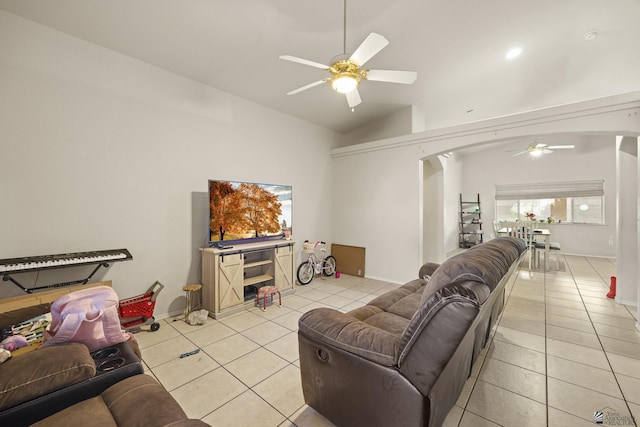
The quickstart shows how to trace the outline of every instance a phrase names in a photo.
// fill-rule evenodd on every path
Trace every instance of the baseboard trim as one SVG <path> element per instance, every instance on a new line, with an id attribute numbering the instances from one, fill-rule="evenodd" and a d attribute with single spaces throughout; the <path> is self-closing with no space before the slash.
<path id="1" fill-rule="evenodd" d="M 615 300 L 616 303 L 621 304 L 628 306 L 636 307 L 638 306 L 637 301 L 633 301 L 623 300 L 616 297 Z"/>

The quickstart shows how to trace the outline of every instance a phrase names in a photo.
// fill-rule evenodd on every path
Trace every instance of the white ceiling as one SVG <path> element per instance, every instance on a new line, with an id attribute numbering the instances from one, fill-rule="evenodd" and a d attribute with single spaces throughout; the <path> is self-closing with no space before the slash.
<path id="1" fill-rule="evenodd" d="M 391 44 L 366 64 L 367 69 L 417 70 L 419 79 L 411 86 L 365 81 L 359 86 L 363 103 L 352 113 L 343 97 L 324 84 L 290 97 L 284 93 L 328 76 L 322 70 L 277 59 L 279 55 L 288 54 L 326 64 L 343 50 L 343 0 L 44 0 L 0 0 L 0 8 L 72 35 L 343 134 L 412 104 L 425 114 L 427 128 L 447 126 L 640 89 L 640 0 L 400 0 L 349 0 L 347 7 L 347 52 L 352 52 L 371 31 L 387 37 Z M 508 48 L 520 46 L 524 53 L 513 61 L 504 60 Z M 599 37 L 587 42 L 583 34 L 597 28 Z"/>

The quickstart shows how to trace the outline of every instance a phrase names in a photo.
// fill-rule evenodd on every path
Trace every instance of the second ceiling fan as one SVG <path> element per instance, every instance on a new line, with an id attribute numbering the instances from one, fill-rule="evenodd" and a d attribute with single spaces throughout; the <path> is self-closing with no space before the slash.
<path id="1" fill-rule="evenodd" d="M 549 154 L 553 153 L 553 150 L 558 149 L 571 149 L 575 148 L 575 145 L 549 145 L 541 143 L 535 143 L 524 149 L 512 155 L 514 156 L 518 156 L 523 154 L 528 153 L 533 156 L 539 156 L 543 154 Z M 515 151 L 514 149 L 510 151 Z"/>
<path id="2" fill-rule="evenodd" d="M 406 84 L 411 84 L 417 79 L 417 72 L 413 71 L 379 70 L 369 70 L 361 67 L 390 43 L 384 37 L 376 33 L 371 33 L 351 55 L 346 53 L 346 0 L 344 0 L 344 29 L 343 54 L 335 57 L 331 60 L 331 65 L 327 65 L 289 55 L 285 55 L 278 57 L 281 59 L 302 64 L 329 71 L 330 76 L 315 82 L 311 83 L 287 93 L 287 95 L 293 95 L 324 83 L 330 83 L 334 90 L 345 95 L 350 109 L 362 103 L 357 87 L 361 80 L 365 80 Z"/>

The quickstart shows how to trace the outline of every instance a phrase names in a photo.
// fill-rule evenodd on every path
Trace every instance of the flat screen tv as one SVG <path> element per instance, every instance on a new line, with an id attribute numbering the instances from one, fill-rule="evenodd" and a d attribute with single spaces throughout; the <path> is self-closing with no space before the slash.
<path id="1" fill-rule="evenodd" d="M 209 180 L 209 246 L 224 246 L 237 243 L 247 243 L 253 241 L 290 238 L 292 227 L 292 186 L 231 181 L 215 180 Z"/>

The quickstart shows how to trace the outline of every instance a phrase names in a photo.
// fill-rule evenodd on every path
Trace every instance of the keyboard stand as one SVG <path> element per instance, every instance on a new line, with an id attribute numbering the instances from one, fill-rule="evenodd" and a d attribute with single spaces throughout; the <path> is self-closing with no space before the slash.
<path id="1" fill-rule="evenodd" d="M 107 262 L 98 264 L 88 276 L 84 279 L 77 280 L 47 285 L 40 286 L 32 288 L 26 288 L 15 279 L 9 274 L 5 274 L 3 277 L 3 281 L 9 281 L 11 282 L 25 292 L 30 294 L 34 291 L 45 289 L 55 288 L 74 285 L 79 284 L 87 284 L 96 272 L 102 267 L 108 268 L 109 266 Z"/>

